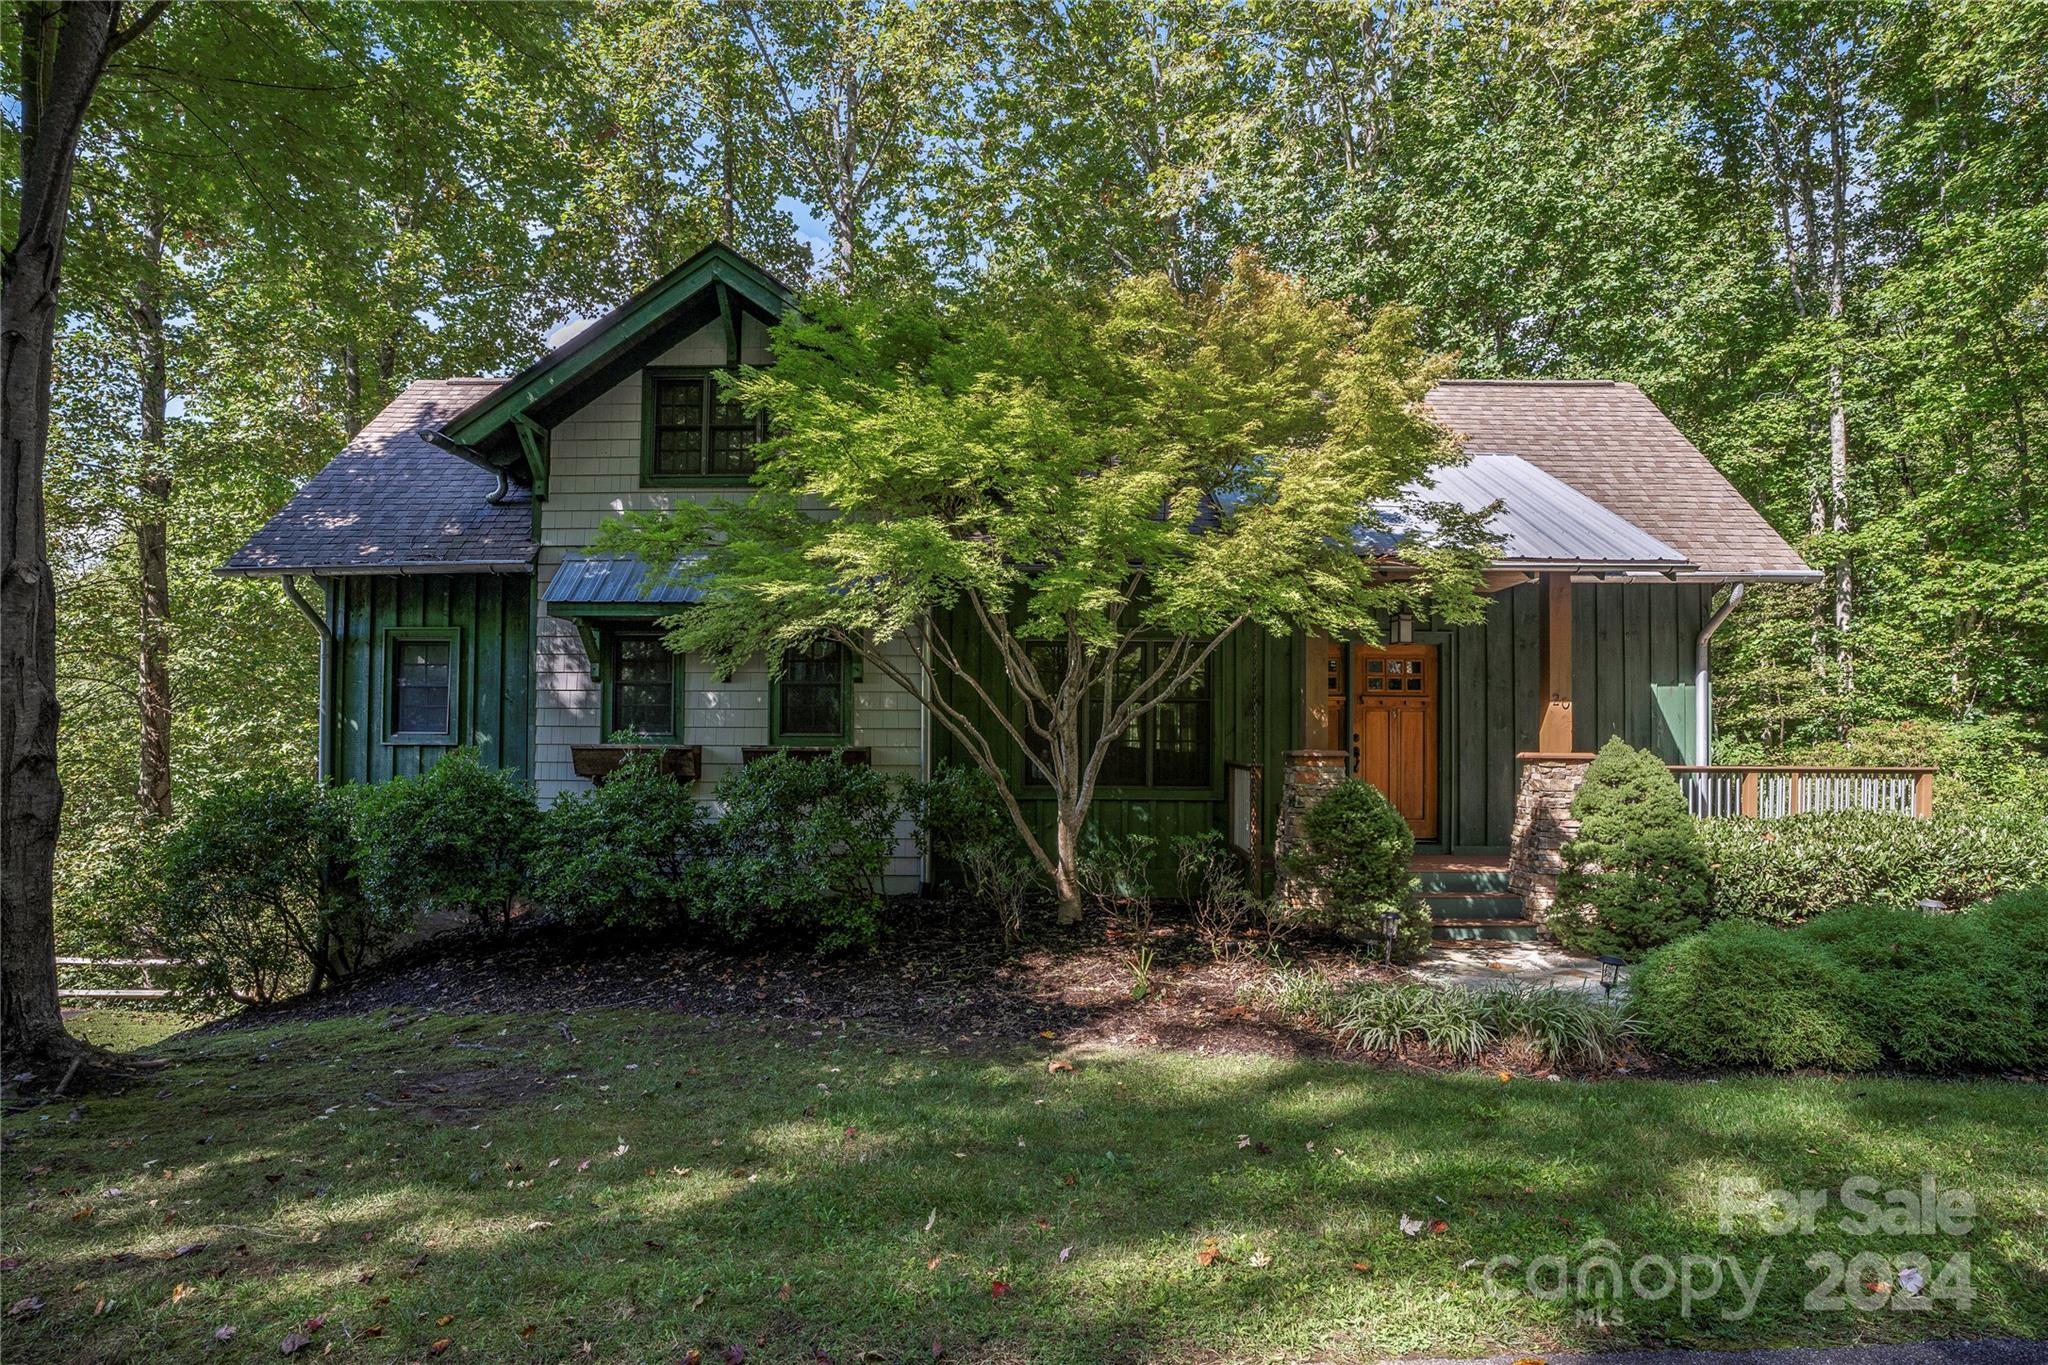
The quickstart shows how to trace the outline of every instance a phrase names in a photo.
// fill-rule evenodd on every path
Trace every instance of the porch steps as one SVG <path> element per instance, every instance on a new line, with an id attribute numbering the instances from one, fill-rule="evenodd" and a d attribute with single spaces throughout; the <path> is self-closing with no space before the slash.
<path id="1" fill-rule="evenodd" d="M 1539 937 L 1539 927 L 1528 920 L 1522 898 L 1508 891 L 1508 875 L 1504 860 L 1479 859 L 1417 858 L 1414 869 L 1435 922 L 1433 935 L 1439 942 L 1492 941 L 1528 941 Z"/>

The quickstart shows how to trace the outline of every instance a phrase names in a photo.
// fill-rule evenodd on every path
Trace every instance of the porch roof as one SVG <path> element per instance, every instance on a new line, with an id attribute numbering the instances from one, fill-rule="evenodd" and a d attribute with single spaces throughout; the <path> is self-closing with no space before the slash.
<path id="1" fill-rule="evenodd" d="M 653 570 L 638 557 L 628 554 L 567 554 L 549 582 L 542 599 L 550 616 L 664 616 L 679 608 L 700 602 L 704 598 L 700 583 Z"/>
<path id="2" fill-rule="evenodd" d="M 1513 455 L 1479 454 L 1462 464 L 1439 467 L 1425 481 L 1403 488 L 1404 499 L 1375 505 L 1384 528 L 1361 531 L 1361 548 L 1378 555 L 1395 555 L 1409 538 L 1429 538 L 1435 528 L 1412 508 L 1415 501 L 1453 504 L 1474 515 L 1495 507 L 1485 525 L 1496 540 L 1495 564 L 1502 568 L 1631 572 L 1681 572 L 1698 567 L 1683 554 L 1606 507 L 1529 462 Z"/>

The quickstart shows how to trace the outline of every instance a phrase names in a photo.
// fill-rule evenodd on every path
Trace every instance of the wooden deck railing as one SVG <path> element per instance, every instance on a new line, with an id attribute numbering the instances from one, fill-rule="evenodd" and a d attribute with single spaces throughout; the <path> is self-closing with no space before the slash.
<path id="1" fill-rule="evenodd" d="M 1894 812 L 1925 818 L 1931 813 L 1933 769 L 1906 767 L 1715 766 L 1675 765 L 1671 766 L 1694 816 L 1772 818 L 1805 812 L 1857 810 Z"/>
<path id="2" fill-rule="evenodd" d="M 57 956 L 54 961 L 59 968 L 85 968 L 103 971 L 109 969 L 138 972 L 141 985 L 136 988 L 68 988 L 60 984 L 58 991 L 60 997 L 103 1000 L 153 1000 L 165 998 L 170 991 L 156 985 L 151 975 L 153 970 L 175 969 L 184 965 L 177 960 L 161 958 L 94 958 L 71 956 Z"/>

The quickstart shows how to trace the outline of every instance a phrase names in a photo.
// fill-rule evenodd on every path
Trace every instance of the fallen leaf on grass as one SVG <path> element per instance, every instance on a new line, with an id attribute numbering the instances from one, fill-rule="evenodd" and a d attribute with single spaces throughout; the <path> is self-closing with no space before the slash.
<path id="1" fill-rule="evenodd" d="M 107 1298 L 101 1297 L 97 1301 L 92 1313 L 92 1316 L 96 1317 L 104 1315 L 111 1303 Z"/>
<path id="2" fill-rule="evenodd" d="M 1909 1295 L 1918 1295 L 1925 1286 L 1925 1280 L 1921 1271 L 1914 1267 L 1908 1266 L 1900 1269 L 1897 1277 L 1899 1286 Z"/>
<path id="3" fill-rule="evenodd" d="M 1071 1244 L 1062 1248 L 1058 1255 L 1058 1261 L 1065 1264 L 1070 1258 L 1074 1248 Z"/>
<path id="4" fill-rule="evenodd" d="M 1199 1265 L 1206 1267 L 1213 1266 L 1217 1261 L 1225 1259 L 1217 1243 L 1211 1241 L 1196 1253 L 1196 1259 Z"/>
<path id="5" fill-rule="evenodd" d="M 1433 1234 L 1441 1234 L 1448 1231 L 1448 1223 L 1440 1218 L 1431 1222 L 1429 1226 L 1429 1231 Z"/>
<path id="6" fill-rule="evenodd" d="M 445 1314 L 436 1319 L 436 1327 L 445 1327 L 451 1324 L 455 1319 L 453 1314 Z"/>
<path id="7" fill-rule="evenodd" d="M 437 1356 L 443 1354 L 452 1344 L 452 1338 L 443 1337 L 436 1340 L 428 1347 L 428 1354 Z"/>
<path id="8" fill-rule="evenodd" d="M 1265 1268 L 1271 1265 L 1272 1259 L 1269 1253 L 1263 1250 L 1255 1250 L 1248 1259 L 1248 1265 L 1253 1268 Z"/>
<path id="9" fill-rule="evenodd" d="M 1422 1220 L 1412 1218 L 1404 1214 L 1399 1217 L 1399 1228 L 1403 1235 L 1411 1237 L 1419 1236 L 1425 1229 L 1426 1225 Z"/>
<path id="10" fill-rule="evenodd" d="M 928 1233 L 934 1229 L 936 1220 L 936 1209 L 934 1206 L 929 1215 L 924 1230 Z"/>
<path id="11" fill-rule="evenodd" d="M 25 1319 L 39 1313 L 44 1307 L 44 1301 L 34 1296 L 28 1296 L 14 1302 L 6 1312 L 9 1318 Z"/>
<path id="12" fill-rule="evenodd" d="M 530 1340 L 539 1330 L 537 1324 L 528 1323 L 518 1329 L 518 1336 L 523 1340 Z"/>
<path id="13" fill-rule="evenodd" d="M 363 1334 L 367 1337 L 376 1337 L 381 1336 L 385 1329 L 382 1324 L 373 1324 L 363 1328 Z"/>
<path id="14" fill-rule="evenodd" d="M 194 1292 L 194 1287 L 183 1283 L 175 1284 L 171 1293 L 171 1302 L 175 1304 L 183 1300 Z"/>
<path id="15" fill-rule="evenodd" d="M 778 1299 L 787 1303 L 792 1297 L 793 1287 L 790 1281 L 784 1280 L 777 1291 Z"/>
<path id="16" fill-rule="evenodd" d="M 1511 1082 L 1513 1078 L 1511 1071 L 1502 1070 L 1497 1073 L 1500 1081 L 1504 1083 Z"/>
<path id="17" fill-rule="evenodd" d="M 224 1343 L 232 1340 L 236 1334 L 237 1328 L 232 1325 L 222 1325 L 216 1329 L 213 1335 L 215 1340 Z"/>
<path id="18" fill-rule="evenodd" d="M 294 1332 L 286 1335 L 281 1342 L 279 1348 L 279 1354 L 286 1356 L 294 1355 L 312 1344 L 312 1338 L 304 1333 Z"/>
<path id="19" fill-rule="evenodd" d="M 1355 1272 L 1365 1275 L 1370 1275 L 1373 1271 L 1373 1264 L 1368 1260 L 1359 1260 L 1351 1263 L 1350 1268 Z"/>
<path id="20" fill-rule="evenodd" d="M 80 1208 L 71 1215 L 71 1221 L 80 1222 L 89 1219 L 95 1214 L 96 1210 L 94 1206 L 88 1205 Z"/>
<path id="21" fill-rule="evenodd" d="M 1058 1073 L 1063 1071 L 1071 1073 L 1076 1069 L 1070 1062 L 1055 1059 L 1049 1062 L 1047 1068 L 1048 1074 Z"/>
<path id="22" fill-rule="evenodd" d="M 201 1242 L 199 1243 L 188 1244 L 177 1246 L 167 1259 L 177 1259 L 206 1250 L 207 1243 Z"/>

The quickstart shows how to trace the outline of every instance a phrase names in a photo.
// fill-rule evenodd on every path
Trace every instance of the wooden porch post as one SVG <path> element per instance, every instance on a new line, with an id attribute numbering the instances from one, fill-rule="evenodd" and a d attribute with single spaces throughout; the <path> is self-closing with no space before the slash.
<path id="1" fill-rule="evenodd" d="M 1542 699 L 1538 748 L 1545 753 L 1567 753 L 1573 751 L 1572 605 L 1570 573 L 1547 572 L 1542 575 L 1541 642 L 1539 675 Z"/>

